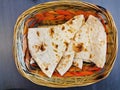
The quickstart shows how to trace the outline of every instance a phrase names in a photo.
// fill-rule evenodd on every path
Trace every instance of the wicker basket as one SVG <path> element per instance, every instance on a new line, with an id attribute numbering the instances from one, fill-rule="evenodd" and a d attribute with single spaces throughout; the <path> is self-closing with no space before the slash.
<path id="1" fill-rule="evenodd" d="M 27 10 L 18 17 L 20 18 L 18 18 L 14 28 L 14 32 L 13 47 L 13 51 L 16 65 L 18 70 L 21 74 L 23 76 L 33 82 L 39 85 L 41 85 L 51 87 L 58 87 L 63 88 L 68 87 L 83 86 L 92 84 L 97 82 L 101 80 L 106 78 L 109 74 L 110 73 L 115 61 L 116 56 L 118 47 L 118 43 L 117 30 L 114 22 L 111 15 L 110 14 L 106 9 L 100 6 L 94 5 L 89 3 L 77 1 L 52 1 L 54 2 L 49 2 L 42 4 L 37 5 Z M 95 11 L 102 15 L 106 21 L 107 23 L 107 30 L 108 28 L 107 37 L 107 53 L 106 62 L 104 67 L 103 70 L 94 74 L 89 76 L 75 77 L 66 77 L 68 78 L 60 77 L 55 77 L 49 78 L 44 76 L 40 76 L 34 73 L 32 73 L 28 71 L 24 62 L 23 54 L 22 49 L 22 41 L 23 37 L 24 25 L 25 20 L 35 13 L 38 12 L 51 9 L 55 9 L 53 8 L 64 8 L 68 9 L 71 8 L 77 8 L 82 10 L 86 10 Z"/>

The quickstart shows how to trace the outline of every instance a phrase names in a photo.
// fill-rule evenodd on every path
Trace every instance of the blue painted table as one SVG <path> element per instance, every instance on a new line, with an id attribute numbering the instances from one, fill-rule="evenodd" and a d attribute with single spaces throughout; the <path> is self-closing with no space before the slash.
<path id="1" fill-rule="evenodd" d="M 6 89 L 17 88 L 21 88 L 27 90 L 46 90 L 50 89 L 52 90 L 53 88 L 52 89 L 47 87 L 39 86 L 35 84 L 34 84 L 21 76 L 18 72 L 15 65 L 13 56 L 12 55 L 12 47 L 13 35 L 13 31 L 14 25 L 18 17 L 22 12 L 35 5 L 41 3 L 46 2 L 51 0 L 0 0 L 0 90 Z M 117 58 L 114 66 L 111 73 L 110 74 L 106 79 L 99 82 L 95 84 L 83 87 L 68 88 L 65 90 L 71 89 L 76 90 L 80 89 L 78 90 L 120 90 L 120 61 L 119 50 L 118 52 L 118 56 Z M 118 0 L 82 0 L 85 1 L 90 2 L 104 7 L 110 11 L 113 16 L 114 19 L 117 27 L 118 29 L 118 33 L 119 35 L 120 25 L 120 1 Z"/>

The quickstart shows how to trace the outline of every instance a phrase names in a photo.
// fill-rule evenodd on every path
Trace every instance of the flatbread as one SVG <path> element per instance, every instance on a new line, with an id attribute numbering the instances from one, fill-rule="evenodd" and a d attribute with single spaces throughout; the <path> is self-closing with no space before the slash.
<path id="1" fill-rule="evenodd" d="M 60 59 L 62 63 L 62 60 L 64 63 L 64 61 L 63 59 L 61 60 L 62 57 L 71 40 L 74 36 L 74 34 L 80 29 L 72 28 L 73 27 L 76 25 L 74 24 L 79 24 L 79 26 L 77 28 L 81 26 L 82 24 L 83 15 L 78 16 L 74 17 L 74 19 L 72 19 L 64 24 L 60 25 L 44 27 L 34 28 L 29 28 L 28 33 L 28 41 L 29 49 L 33 59 L 37 62 L 38 65 L 45 74 L 49 77 L 51 77 L 58 63 L 61 67 L 61 63 L 59 63 Z M 68 70 L 65 68 L 69 68 L 72 64 L 73 63 L 69 64 L 69 67 L 65 66 L 64 71 Z M 72 62 L 74 55 L 72 54 L 70 55 L 71 59 L 70 58 L 71 62 Z M 78 22 L 78 20 L 79 20 L 81 21 Z M 57 69 L 58 71 L 60 70 L 58 69 Z M 73 26 L 71 25 L 75 25 Z M 76 22 L 77 20 L 77 23 Z"/>
<path id="2" fill-rule="evenodd" d="M 34 60 L 35 61 L 36 61 L 41 70 L 49 77 L 51 77 L 56 68 L 61 75 L 63 75 L 68 71 L 74 61 L 74 65 L 82 69 L 83 63 L 83 61 L 96 63 L 97 66 L 102 68 L 104 66 L 106 59 L 106 42 L 107 44 L 106 38 L 106 34 L 103 26 L 101 22 L 95 17 L 91 15 L 90 15 L 85 23 L 84 15 L 79 15 L 77 16 L 76 16 L 65 23 L 60 25 L 50 26 L 41 27 L 37 28 L 29 28 L 28 33 L 28 44 L 31 55 Z"/>
<path id="3" fill-rule="evenodd" d="M 89 29 L 88 29 L 89 27 L 86 22 L 80 29 L 76 35 L 75 36 L 74 42 L 73 45 L 73 50 L 75 51 L 74 64 L 76 66 L 80 68 L 81 70 L 82 68 L 83 64 L 83 60 L 84 61 L 88 62 L 90 59 L 89 60 L 91 48 L 90 46 L 89 33 Z"/>
<path id="4" fill-rule="evenodd" d="M 60 62 L 57 67 L 57 71 L 62 75 L 63 75 L 68 71 L 72 64 L 74 59 L 73 60 L 74 56 L 75 52 L 74 52 L 72 47 L 73 45 L 72 46 L 73 42 L 73 39 L 75 35 L 79 30 L 83 24 L 84 24 L 85 20 L 83 15 L 77 15 L 79 16 L 75 16 L 75 17 L 64 24 L 65 28 L 65 30 L 63 30 L 63 34 L 64 32 L 65 37 L 67 37 L 67 38 L 66 42 L 67 40 L 66 44 L 67 44 L 66 50 L 61 60 L 60 61 Z"/>
<path id="5" fill-rule="evenodd" d="M 68 49 L 64 54 L 60 61 L 60 62 L 57 67 L 57 70 L 60 74 L 62 76 L 68 71 L 72 64 L 73 63 L 74 53 L 72 49 L 72 44 L 69 44 Z"/>
<path id="6" fill-rule="evenodd" d="M 94 17 L 95 16 L 90 15 L 86 23 L 90 26 L 89 30 L 90 28 L 89 32 L 90 38 L 89 36 L 90 40 L 91 48 L 91 53 L 90 60 L 98 66 L 98 67 L 103 68 L 104 65 L 106 60 L 106 54 L 107 48 L 106 50 L 107 46 L 107 38 L 104 26 L 103 25 L 98 18 Z"/>
<path id="7" fill-rule="evenodd" d="M 28 41 L 29 49 L 33 59 L 35 60 L 42 71 L 49 77 L 51 77 L 56 67 L 60 60 L 63 55 L 63 53 L 65 50 L 65 45 L 62 40 L 62 37 L 60 36 L 61 34 L 59 30 L 58 28 L 58 30 L 53 27 L 43 27 L 39 28 L 29 28 L 28 35 Z M 56 38 L 54 38 L 54 34 L 55 35 L 58 34 Z M 57 40 L 58 39 L 60 40 Z"/>
<path id="8" fill-rule="evenodd" d="M 90 15 L 85 23 L 81 28 L 79 32 L 77 33 L 75 37 L 74 50 L 76 52 L 75 54 L 74 61 L 74 65 L 82 69 L 82 65 L 83 63 L 82 64 L 83 61 L 87 62 L 91 62 L 90 61 L 94 63 L 99 67 L 103 68 L 104 65 L 106 60 L 106 35 L 105 30 L 101 22 L 95 17 L 91 15 Z"/>

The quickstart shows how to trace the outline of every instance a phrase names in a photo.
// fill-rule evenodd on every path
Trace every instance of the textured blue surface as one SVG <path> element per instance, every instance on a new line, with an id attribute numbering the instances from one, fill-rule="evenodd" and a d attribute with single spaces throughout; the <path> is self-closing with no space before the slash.
<path id="1" fill-rule="evenodd" d="M 37 4 L 49 1 L 51 0 L 0 0 L 0 90 L 6 89 L 17 88 L 21 88 L 27 90 L 42 90 L 53 89 L 41 86 L 36 85 L 24 78 L 19 74 L 16 68 L 12 54 L 12 47 L 13 35 L 13 31 L 14 25 L 19 15 L 25 10 L 26 10 L 32 6 L 33 6 Z M 67 88 L 66 90 L 72 89 L 75 90 L 120 90 L 120 60 L 119 52 L 118 50 L 118 55 L 114 66 L 112 71 L 108 77 L 104 80 L 101 81 L 95 84 L 83 87 Z M 116 25 L 118 29 L 118 33 L 119 35 L 120 25 L 120 1 L 118 0 L 82 0 L 85 1 L 90 2 L 104 7 L 111 12 L 115 21 Z"/>

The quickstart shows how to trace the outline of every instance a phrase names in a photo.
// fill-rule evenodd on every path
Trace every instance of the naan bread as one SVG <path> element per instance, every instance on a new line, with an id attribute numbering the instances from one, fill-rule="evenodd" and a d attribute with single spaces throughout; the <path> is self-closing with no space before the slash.
<path id="1" fill-rule="evenodd" d="M 72 46 L 73 46 L 72 43 L 74 36 L 80 29 L 83 24 L 84 24 L 85 20 L 83 15 L 78 15 L 80 16 L 75 16 L 75 17 L 64 24 L 65 28 L 65 30 L 63 30 L 63 32 L 65 36 L 66 38 L 67 36 L 67 38 L 66 42 L 65 42 L 67 46 L 66 49 L 66 50 L 61 60 L 60 61 L 60 62 L 57 67 L 57 71 L 62 75 L 64 75 L 68 70 L 71 66 L 73 62 L 74 58 L 73 60 L 75 52 L 73 51 Z"/>
<path id="2" fill-rule="evenodd" d="M 95 17 L 91 15 L 90 15 L 86 22 L 85 23 L 81 28 L 79 32 L 77 33 L 75 37 L 74 50 L 76 52 L 75 54 L 74 61 L 74 65 L 82 69 L 82 65 L 83 63 L 81 62 L 85 61 L 88 62 L 90 61 L 94 63 L 99 67 L 103 68 L 104 65 L 106 60 L 106 35 L 105 30 L 101 22 Z"/>

